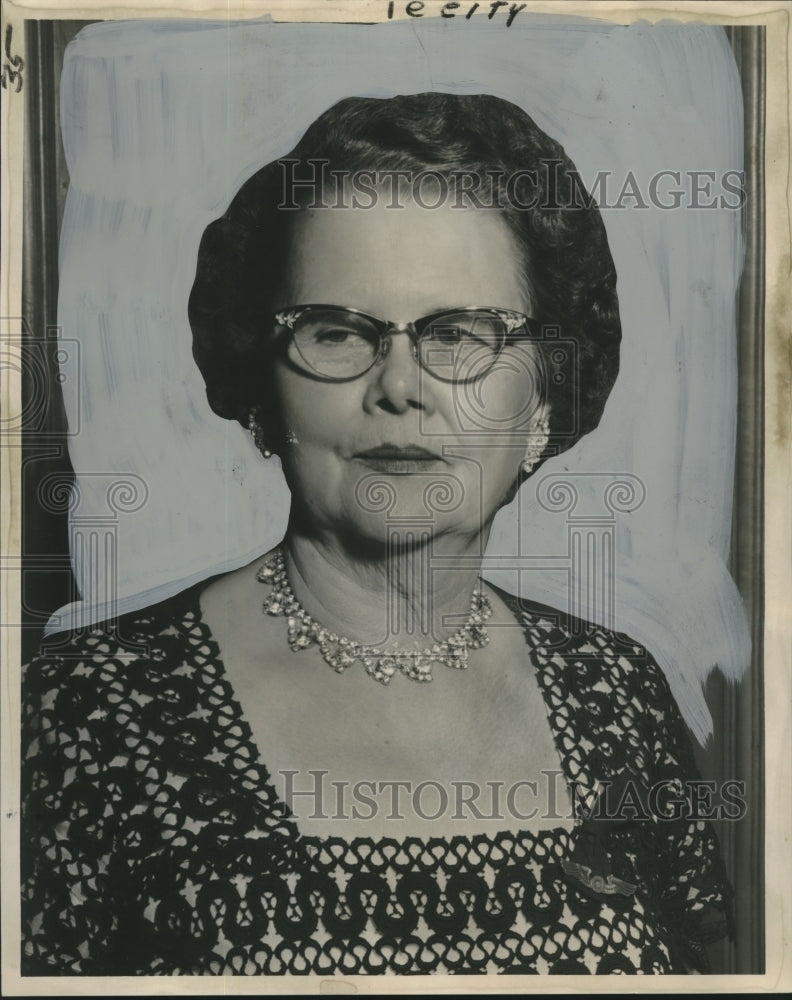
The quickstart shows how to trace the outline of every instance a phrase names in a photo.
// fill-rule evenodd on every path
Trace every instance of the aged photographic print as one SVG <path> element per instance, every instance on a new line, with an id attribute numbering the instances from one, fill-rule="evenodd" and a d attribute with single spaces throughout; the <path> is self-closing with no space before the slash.
<path id="1" fill-rule="evenodd" d="M 765 875 L 784 869 L 766 816 L 789 799 L 785 776 L 764 766 L 783 663 L 772 661 L 779 590 L 768 599 L 768 433 L 780 441 L 784 410 L 768 418 L 768 175 L 769 34 L 762 20 L 597 17 L 528 3 L 387 3 L 269 6 L 239 16 L 138 11 L 126 21 L 88 10 L 33 16 L 3 7 L 3 126 L 16 119 L 22 144 L 4 161 L 4 202 L 19 233 L 4 257 L 4 524 L 4 542 L 5 779 L 14 782 L 4 851 L 4 975 L 18 993 L 107 987 L 106 977 L 184 977 L 184 992 L 220 992 L 228 977 L 260 978 L 260 993 L 342 979 L 365 993 L 416 975 L 427 993 L 454 977 L 513 977 L 519 992 L 549 976 L 570 988 L 588 976 L 764 976 L 778 959 L 766 914 L 787 904 Z"/>

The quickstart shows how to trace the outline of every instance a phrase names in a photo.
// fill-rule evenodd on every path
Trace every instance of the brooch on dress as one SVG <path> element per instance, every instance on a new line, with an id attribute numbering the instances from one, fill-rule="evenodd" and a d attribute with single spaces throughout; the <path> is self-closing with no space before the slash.
<path id="1" fill-rule="evenodd" d="M 616 894 L 626 896 L 633 895 L 638 886 L 616 877 L 612 874 L 605 875 L 594 873 L 590 867 L 565 859 L 560 861 L 565 873 L 570 877 L 578 881 L 584 888 L 601 895 L 612 895 Z"/>
<path id="2" fill-rule="evenodd" d="M 614 875 L 608 846 L 609 835 L 614 826 L 625 825 L 605 814 L 605 818 L 594 818 L 594 806 L 598 804 L 607 808 L 607 802 L 603 801 L 603 796 L 607 796 L 608 789 L 596 782 L 588 814 L 582 821 L 576 835 L 575 846 L 569 859 L 562 859 L 560 863 L 568 881 L 590 898 L 599 899 L 618 895 L 628 897 L 636 892 L 638 885 Z"/>

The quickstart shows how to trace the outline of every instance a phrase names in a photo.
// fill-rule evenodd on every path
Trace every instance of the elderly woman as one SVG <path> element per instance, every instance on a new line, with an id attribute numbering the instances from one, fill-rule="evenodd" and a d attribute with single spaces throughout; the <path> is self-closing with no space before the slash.
<path id="1" fill-rule="evenodd" d="M 344 100 L 317 119 L 291 155 L 258 170 L 203 236 L 189 309 L 197 361 L 214 411 L 249 428 L 264 460 L 281 462 L 293 501 L 282 545 L 259 560 L 122 621 L 119 631 L 99 626 L 75 634 L 54 655 L 43 651 L 26 670 L 24 969 L 28 974 L 539 973 L 675 972 L 707 969 L 705 945 L 728 928 L 730 896 L 712 829 L 690 809 L 684 782 L 695 773 L 688 739 L 664 677 L 647 651 L 624 636 L 515 599 L 478 578 L 493 517 L 541 463 L 596 426 L 616 375 L 620 335 L 615 273 L 599 211 L 584 199 L 567 155 L 518 108 L 494 97 L 425 94 L 408 97 Z M 575 344 L 571 368 L 559 362 L 558 333 Z"/>

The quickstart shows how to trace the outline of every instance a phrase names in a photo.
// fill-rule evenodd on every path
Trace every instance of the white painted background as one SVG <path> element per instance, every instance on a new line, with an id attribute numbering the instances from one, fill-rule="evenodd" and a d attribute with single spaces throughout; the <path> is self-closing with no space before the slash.
<path id="1" fill-rule="evenodd" d="M 609 169 L 618 183 L 631 169 L 644 186 L 659 169 L 724 171 L 742 166 L 742 108 L 738 77 L 725 36 L 718 28 L 672 24 L 619 26 L 522 14 L 513 23 L 426 19 L 369 26 L 253 23 L 115 22 L 86 28 L 68 47 L 62 82 L 62 127 L 70 180 L 60 251 L 59 323 L 63 336 L 81 343 L 80 377 L 65 384 L 67 412 L 81 414 L 70 448 L 80 494 L 71 516 L 73 531 L 108 513 L 107 482 L 131 473 L 145 482 L 146 496 L 118 515 L 117 593 L 121 611 L 142 607 L 215 573 L 242 565 L 282 538 L 289 499 L 276 462 L 263 463 L 243 429 L 212 414 L 193 358 L 186 309 L 201 232 L 259 166 L 290 150 L 310 122 L 341 97 L 427 91 L 493 93 L 520 105 L 569 152 L 585 180 Z M 700 738 L 712 729 L 700 683 L 714 665 L 738 678 L 749 661 L 749 641 L 741 601 L 725 567 L 730 533 L 736 393 L 735 296 L 741 261 L 740 215 L 732 210 L 626 208 L 603 211 L 617 274 L 624 337 L 621 372 L 599 429 L 566 454 L 550 461 L 496 520 L 485 567 L 488 578 L 549 604 L 566 608 L 569 586 L 563 573 L 498 570 L 498 555 L 562 555 L 567 547 L 566 516 L 547 512 L 536 500 L 536 485 L 547 474 L 570 472 L 585 504 L 594 504 L 603 486 L 594 473 L 637 475 L 646 490 L 641 507 L 616 519 L 616 626 L 646 644 L 664 668 L 685 717 Z M 53 615 L 49 631 L 107 615 L 105 571 L 73 551 L 74 568 L 85 602 Z"/>

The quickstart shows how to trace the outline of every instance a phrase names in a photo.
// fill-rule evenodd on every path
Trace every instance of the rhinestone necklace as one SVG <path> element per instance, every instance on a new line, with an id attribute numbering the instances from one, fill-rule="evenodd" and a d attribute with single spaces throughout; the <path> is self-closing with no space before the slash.
<path id="1" fill-rule="evenodd" d="M 396 645 L 384 648 L 369 646 L 348 638 L 339 636 L 317 623 L 300 604 L 289 585 L 282 553 L 279 547 L 257 572 L 257 580 L 272 587 L 263 604 L 265 614 L 287 618 L 289 647 L 295 652 L 317 645 L 324 661 L 340 674 L 358 661 L 370 676 L 386 686 L 396 671 L 417 682 L 431 682 L 433 665 L 438 664 L 456 669 L 467 669 L 470 650 L 481 648 L 489 642 L 489 633 L 485 623 L 492 613 L 491 603 L 477 586 L 472 595 L 469 612 L 465 623 L 446 640 L 421 650 L 405 650 Z"/>

